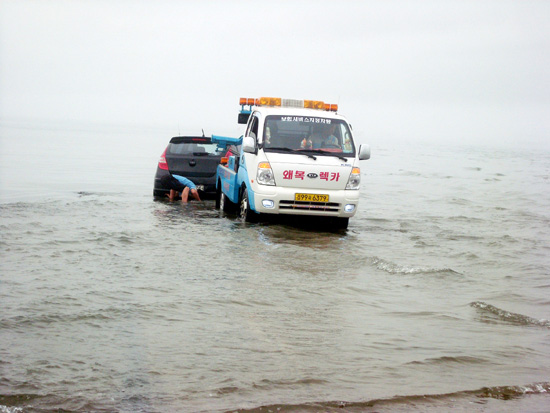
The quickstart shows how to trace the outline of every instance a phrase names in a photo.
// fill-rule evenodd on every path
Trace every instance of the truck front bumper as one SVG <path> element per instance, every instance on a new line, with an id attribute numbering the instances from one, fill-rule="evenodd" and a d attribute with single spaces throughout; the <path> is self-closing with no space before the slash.
<path id="1" fill-rule="evenodd" d="M 303 215 L 320 216 L 341 217 L 345 218 L 353 217 L 356 213 L 359 201 L 359 190 L 306 190 L 302 188 L 290 188 L 271 186 L 255 185 L 253 197 L 254 202 L 253 206 L 256 212 L 268 214 L 280 214 Z M 323 194 L 329 196 L 329 202 L 318 202 L 296 201 L 294 196 L 298 193 L 303 194 Z"/>

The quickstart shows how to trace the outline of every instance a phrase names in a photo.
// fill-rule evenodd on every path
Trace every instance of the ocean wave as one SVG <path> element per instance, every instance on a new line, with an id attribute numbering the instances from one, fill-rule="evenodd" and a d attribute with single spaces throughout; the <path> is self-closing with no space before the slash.
<path id="1" fill-rule="evenodd" d="M 120 308 L 116 307 L 101 308 L 94 311 L 87 311 L 75 313 L 50 313 L 31 315 L 21 315 L 10 317 L 0 319 L 0 329 L 15 329 L 30 326 L 39 326 L 60 323 L 80 323 L 78 322 L 88 323 L 94 327 L 97 323 L 103 323 L 114 320 L 134 318 L 148 319 L 152 318 L 159 319 L 166 319 L 167 317 L 157 308 L 144 305 L 134 305 Z"/>
<path id="2" fill-rule="evenodd" d="M 2 405 L 0 405 L 0 413 L 22 413 L 23 411 L 23 409 L 19 407 L 10 407 Z"/>
<path id="3" fill-rule="evenodd" d="M 541 383 L 536 383 L 525 386 L 511 386 L 489 387 L 481 389 L 477 395 L 480 397 L 491 398 L 503 400 L 507 400 L 524 396 L 530 394 L 537 394 L 550 393 L 550 382 L 543 382 Z"/>
<path id="4" fill-rule="evenodd" d="M 117 194 L 113 192 L 94 192 L 84 191 L 80 191 L 76 193 L 79 197 L 96 196 L 100 197 L 105 196 L 111 196 Z"/>
<path id="5" fill-rule="evenodd" d="M 68 412 L 111 412 L 115 410 L 105 402 L 97 403 L 88 401 L 83 396 L 64 397 L 54 394 L 23 393 L 21 394 L 0 394 L 0 413 L 45 412 L 59 411 Z"/>
<path id="6" fill-rule="evenodd" d="M 550 328 L 550 320 L 542 319 L 537 319 L 524 315 L 507 311 L 481 301 L 471 302 L 469 305 L 477 309 L 483 314 L 497 320 L 520 326 L 533 326 Z"/>
<path id="7" fill-rule="evenodd" d="M 315 412 L 340 412 L 344 413 L 367 412 L 421 412 L 456 411 L 458 407 L 462 407 L 458 411 L 479 411 L 473 408 L 477 405 L 484 411 L 488 400 L 493 400 L 499 404 L 493 406 L 492 412 L 497 407 L 508 412 L 507 405 L 508 401 L 529 400 L 525 396 L 531 397 L 537 395 L 550 396 L 550 382 L 540 382 L 521 386 L 517 385 L 505 386 L 485 387 L 475 390 L 467 390 L 441 394 L 402 395 L 389 398 L 374 399 L 361 401 L 324 401 L 289 404 L 285 403 L 272 404 L 249 408 L 239 408 L 228 410 L 230 412 L 252 413 L 257 412 L 300 412 L 304 413 Z M 23 393 L 21 394 L 0 394 L 0 413 L 17 413 L 27 411 L 72 411 L 76 412 L 93 411 L 118 411 L 121 406 L 116 406 L 112 400 L 105 400 L 93 403 L 80 396 L 65 398 L 50 394 Z M 134 403 L 141 398 L 135 394 L 122 400 L 123 405 L 130 401 Z M 236 389 L 229 387 L 220 389 L 221 394 L 233 393 Z M 544 397 L 538 402 L 542 405 L 548 400 Z M 509 407 L 519 407 L 515 404 Z"/>
<path id="8" fill-rule="evenodd" d="M 464 365 L 469 364 L 477 365 L 488 362 L 486 359 L 476 357 L 468 356 L 443 356 L 441 357 L 429 358 L 422 361 L 413 361 L 406 364 L 413 365 L 438 365 L 442 364 L 446 365 L 451 364 L 460 364 Z"/>
<path id="9" fill-rule="evenodd" d="M 304 379 L 292 380 L 274 380 L 264 379 L 257 383 L 253 383 L 253 387 L 257 389 L 277 388 L 288 387 L 292 387 L 302 385 L 328 384 L 328 381 L 322 379 L 312 378 L 302 378 Z"/>
<path id="10" fill-rule="evenodd" d="M 391 274 L 434 274 L 441 273 L 456 274 L 460 274 L 460 273 L 450 268 L 419 267 L 409 266 L 404 266 L 400 265 L 375 257 L 371 258 L 371 264 L 375 266 L 380 270 L 387 272 Z"/>
<path id="11" fill-rule="evenodd" d="M 529 395 L 548 395 L 550 391 L 550 382 L 541 382 L 522 386 L 508 386 L 486 387 L 476 390 L 468 390 L 442 394 L 430 394 L 398 396 L 392 398 L 353 402 L 342 401 L 312 402 L 300 404 L 277 404 L 261 406 L 256 408 L 231 410 L 233 412 L 249 413 L 258 412 L 300 412 L 305 413 L 322 411 L 327 412 L 407 412 L 411 411 L 418 412 L 455 411 L 458 406 L 469 407 L 459 411 L 472 411 L 473 403 L 484 404 L 484 399 L 494 399 L 505 403 L 509 400 L 517 400 Z"/>

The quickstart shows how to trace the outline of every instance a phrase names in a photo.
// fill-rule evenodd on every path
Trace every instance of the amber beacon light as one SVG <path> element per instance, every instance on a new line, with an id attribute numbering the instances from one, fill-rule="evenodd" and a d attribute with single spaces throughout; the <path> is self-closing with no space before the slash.
<path id="1" fill-rule="evenodd" d="M 274 107 L 303 108 L 338 112 L 338 105 L 326 103 L 322 101 L 314 100 L 285 99 L 278 97 L 245 98 L 241 97 L 238 103 L 241 105 Z"/>

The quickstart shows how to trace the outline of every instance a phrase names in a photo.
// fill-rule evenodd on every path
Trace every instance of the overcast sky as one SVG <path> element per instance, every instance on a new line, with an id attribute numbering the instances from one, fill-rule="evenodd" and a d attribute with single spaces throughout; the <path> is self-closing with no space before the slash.
<path id="1" fill-rule="evenodd" d="M 236 122 L 239 97 L 275 96 L 324 100 L 340 104 L 340 112 L 349 118 L 361 143 L 387 140 L 493 142 L 550 146 L 550 1 L 454 1 L 446 0 L 424 1 L 296 1 L 40 0 L 0 0 L 0 121 L 78 121 L 172 128 L 174 132 L 236 134 L 240 131 Z"/>

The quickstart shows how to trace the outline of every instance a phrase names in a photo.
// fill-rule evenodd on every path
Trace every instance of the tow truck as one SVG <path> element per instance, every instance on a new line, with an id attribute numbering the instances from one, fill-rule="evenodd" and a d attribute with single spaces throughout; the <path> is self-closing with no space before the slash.
<path id="1" fill-rule="evenodd" d="M 364 144 L 357 147 L 354 140 L 351 127 L 346 118 L 338 114 L 338 105 L 315 100 L 303 100 L 263 97 L 259 98 L 239 98 L 241 109 L 238 115 L 238 123 L 247 125 L 243 137 L 234 138 L 212 135 L 212 141 L 222 145 L 232 145 L 240 150 L 228 154 L 217 167 L 216 188 L 216 207 L 228 212 L 236 211 L 244 222 L 257 222 L 263 214 L 286 214 L 308 216 L 328 217 L 334 226 L 345 229 L 358 208 L 361 177 L 359 161 L 370 159 L 370 147 Z"/>

